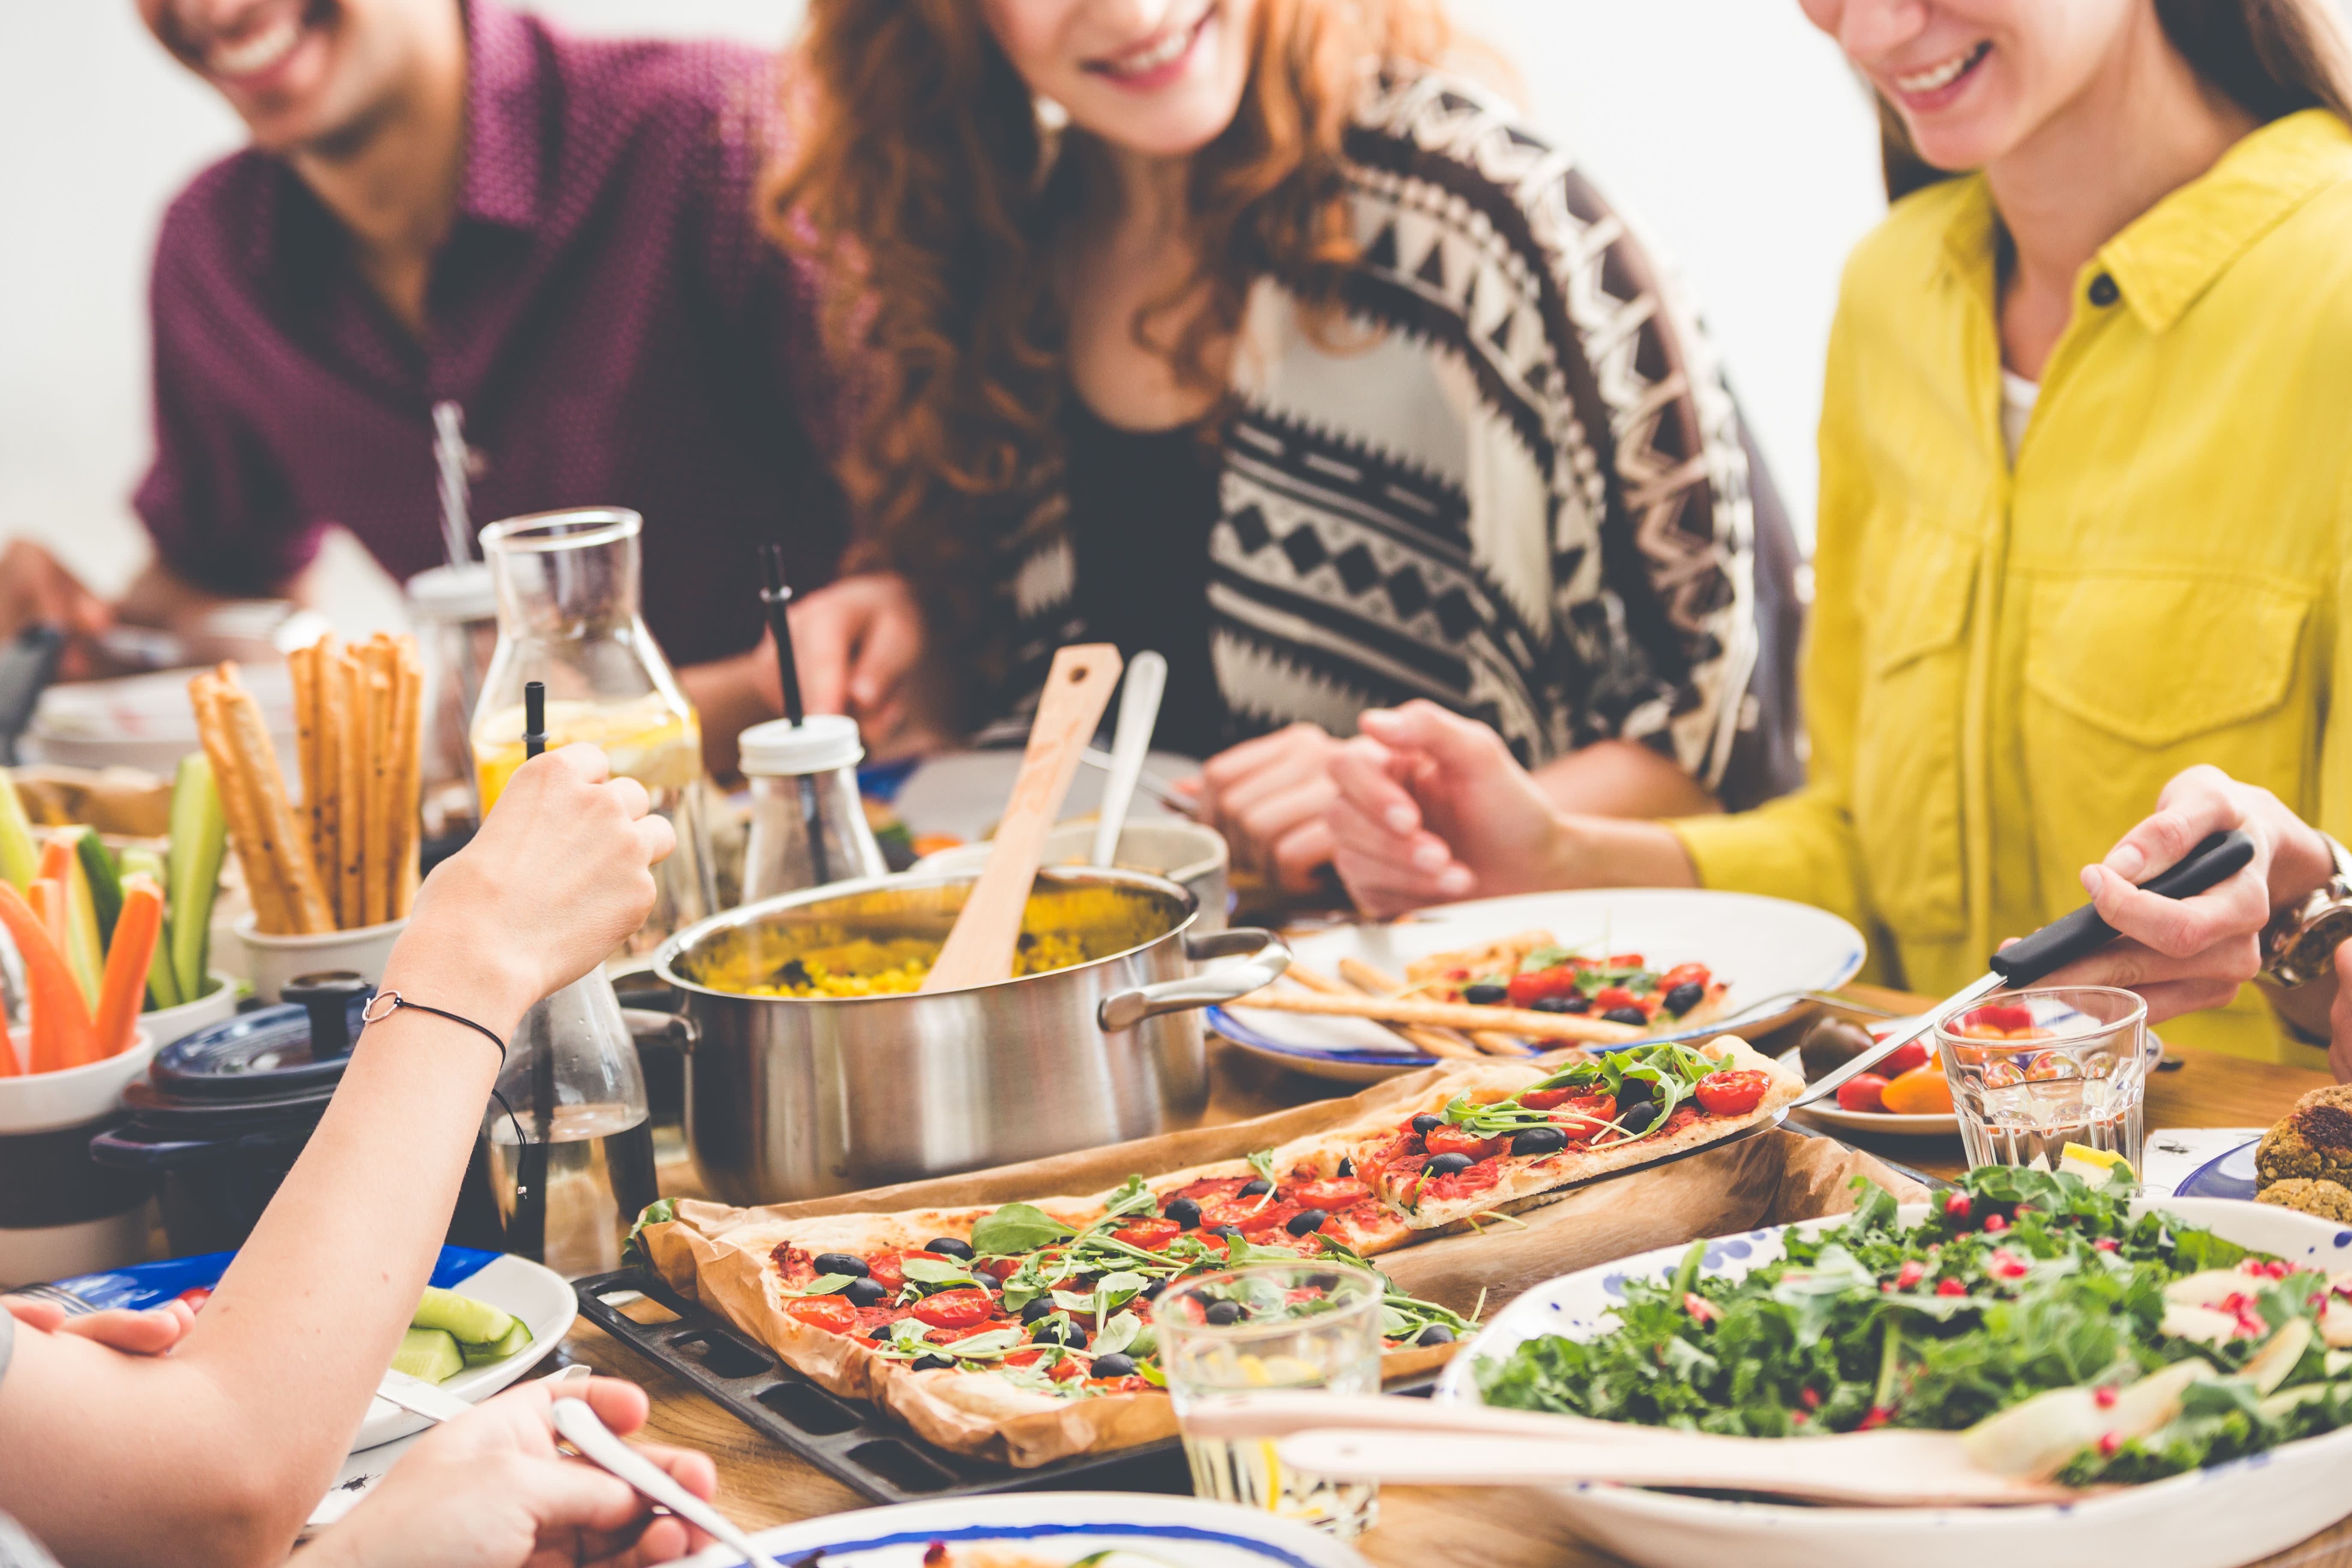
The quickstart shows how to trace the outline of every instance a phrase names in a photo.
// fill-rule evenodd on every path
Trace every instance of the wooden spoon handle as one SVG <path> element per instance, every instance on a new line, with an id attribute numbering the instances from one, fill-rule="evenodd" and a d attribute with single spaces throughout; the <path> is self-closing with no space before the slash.
<path id="1" fill-rule="evenodd" d="M 1023 763 L 995 835 L 991 855 L 920 989 L 926 994 L 990 984 L 1010 977 L 1024 911 L 1044 853 L 1045 840 L 1075 775 L 1079 759 L 1115 690 L 1122 662 L 1115 645 L 1066 645 L 1056 653 L 1041 694 Z"/>

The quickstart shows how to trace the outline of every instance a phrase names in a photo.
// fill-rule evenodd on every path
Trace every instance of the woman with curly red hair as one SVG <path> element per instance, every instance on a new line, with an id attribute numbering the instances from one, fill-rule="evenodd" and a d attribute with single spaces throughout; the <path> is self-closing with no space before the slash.
<path id="1" fill-rule="evenodd" d="M 919 661 L 945 685 L 953 726 L 1000 714 L 1034 689 L 1055 646 L 1081 637 L 1161 650 L 1171 666 L 1161 743 L 1210 757 L 1201 788 L 1240 857 L 1297 884 L 1328 858 L 1327 761 L 1360 710 L 1423 696 L 1493 726 L 1566 805 L 1643 816 L 1762 797 L 1789 778 L 1785 683 L 1750 674 L 1781 668 L 1794 638 L 1776 616 L 1759 633 L 1759 533 L 1767 603 L 1786 605 L 1790 547 L 1706 341 L 1623 217 L 1499 98 L 1437 69 L 1448 34 L 1431 0 L 814 0 L 802 46 L 799 153 L 770 191 L 772 231 L 835 281 L 829 318 L 840 351 L 874 370 L 845 477 L 864 516 L 866 569 L 800 605 L 796 626 L 814 699 L 855 711 L 880 744 L 916 710 Z"/>

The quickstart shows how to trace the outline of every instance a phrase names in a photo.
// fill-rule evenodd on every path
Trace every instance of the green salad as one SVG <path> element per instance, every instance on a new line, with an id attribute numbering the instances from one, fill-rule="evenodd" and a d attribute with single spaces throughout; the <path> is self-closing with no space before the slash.
<path id="1" fill-rule="evenodd" d="M 1849 1224 L 1814 1236 L 1789 1233 L 1785 1256 L 1736 1280 L 1703 1273 L 1710 1242 L 1695 1243 L 1670 1280 L 1625 1279 L 1613 1329 L 1590 1341 L 1542 1336 L 1474 1368 L 1485 1401 L 1493 1405 L 1738 1436 L 1783 1437 L 1902 1427 L 1964 1432 L 1970 1455 L 1989 1468 L 2080 1486 L 2147 1481 L 2352 1423 L 2352 1272 L 2330 1277 L 2256 1254 L 2208 1231 L 2127 1211 L 2137 1188 L 2122 1170 L 2096 1187 L 2074 1173 L 1984 1166 L 1968 1174 L 1920 1224 L 1903 1226 L 1891 1195 L 1857 1180 L 1859 1205 Z"/>

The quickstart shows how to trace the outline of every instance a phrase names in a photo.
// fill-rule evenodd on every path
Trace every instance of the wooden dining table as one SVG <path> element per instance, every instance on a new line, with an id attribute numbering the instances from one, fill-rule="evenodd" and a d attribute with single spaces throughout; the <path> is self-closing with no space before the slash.
<path id="1" fill-rule="evenodd" d="M 861 1495 L 758 1434 L 669 1370 L 640 1355 L 583 1319 L 562 1346 L 555 1365 L 579 1363 L 644 1385 L 653 1403 L 644 1439 L 698 1448 L 715 1459 L 719 1478 L 719 1507 L 741 1526 L 754 1529 L 872 1505 Z M 1609 1568 L 1620 1560 L 1580 1541 L 1549 1511 L 1506 1490 L 1389 1486 L 1380 1493 L 1378 1522 L 1354 1544 L 1380 1568 L 1431 1568 L 1433 1564 L 1476 1563 L 1483 1568 Z M 2150 1130 L 2266 1126 L 2282 1116 L 2302 1092 L 2331 1081 L 2323 1073 L 2184 1048 L 2170 1053 L 2179 1066 L 2150 1075 L 2146 1121 Z M 1205 1122 L 1234 1121 L 1348 1092 L 1343 1087 L 1279 1068 L 1212 1037 L 1213 1093 Z M 1957 1139 L 1868 1138 L 1840 1133 L 1842 1140 L 1931 1177 L 1955 1177 L 1964 1166 Z M 2352 1568 L 2352 1520 L 2264 1562 L 2260 1568 Z M 1843 993 L 1864 1007 L 1915 1014 L 1933 1000 L 1858 984 Z M 663 1169 L 665 1194 L 693 1195 L 691 1165 L 680 1163 Z M 1769 1051 L 1793 1042 L 1796 1024 L 1759 1044 Z"/>

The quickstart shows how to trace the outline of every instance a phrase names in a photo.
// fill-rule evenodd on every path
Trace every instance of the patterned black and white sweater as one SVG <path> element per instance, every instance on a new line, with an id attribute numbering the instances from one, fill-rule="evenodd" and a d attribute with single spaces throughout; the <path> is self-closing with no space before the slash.
<path id="1" fill-rule="evenodd" d="M 1207 590 L 1211 662 L 1226 703 L 1244 733 L 1305 720 L 1349 735 L 1360 710 L 1423 696 L 1493 725 L 1531 766 L 1608 736 L 1647 743 L 1711 787 L 1722 784 L 1759 653 L 1749 472 L 1737 412 L 1705 336 L 1636 236 L 1564 153 L 1529 132 L 1499 97 L 1451 78 L 1424 74 L 1370 90 L 1345 143 L 1360 262 L 1343 288 L 1346 320 L 1330 348 L 1307 332 L 1296 298 L 1270 278 L 1255 285 L 1235 372 L 1236 407 L 1225 432 Z M 1055 647 L 1097 635 L 1075 611 L 1075 556 L 1066 532 L 1031 531 L 1011 583 L 1019 624 L 1013 690 L 1033 693 Z"/>

